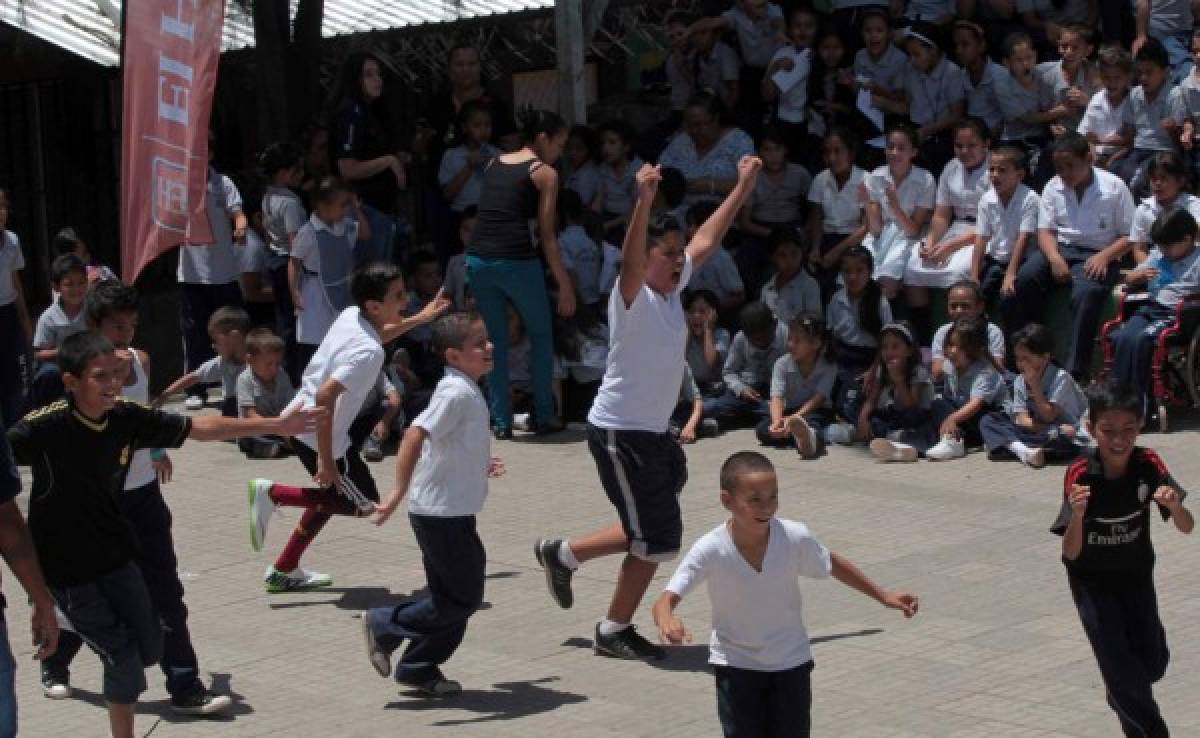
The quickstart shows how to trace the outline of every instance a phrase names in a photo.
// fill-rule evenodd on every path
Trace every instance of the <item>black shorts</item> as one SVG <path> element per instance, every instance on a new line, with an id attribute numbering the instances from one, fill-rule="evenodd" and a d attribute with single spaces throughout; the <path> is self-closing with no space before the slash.
<path id="1" fill-rule="evenodd" d="M 103 666 L 103 695 L 106 701 L 115 704 L 132 704 L 147 687 L 144 668 L 160 661 L 163 645 L 163 629 L 153 607 L 144 580 L 137 566 L 131 562 L 90 582 L 68 586 L 51 586 L 50 590 L 59 608 L 71 624 L 71 628 L 101 659 Z"/>
<path id="2" fill-rule="evenodd" d="M 680 445 L 667 433 L 627 430 L 607 430 L 589 424 L 587 433 L 588 445 L 595 460 L 602 484 L 609 499 L 616 508 L 629 543 L 629 553 L 647 561 L 659 563 L 671 560 L 678 554 L 682 544 L 682 519 L 678 498 L 687 480 L 686 457 Z"/>

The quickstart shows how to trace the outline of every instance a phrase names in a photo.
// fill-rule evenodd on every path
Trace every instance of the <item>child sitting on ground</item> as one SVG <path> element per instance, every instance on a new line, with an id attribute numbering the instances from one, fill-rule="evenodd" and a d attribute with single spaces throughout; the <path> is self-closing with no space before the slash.
<path id="1" fill-rule="evenodd" d="M 39 364 L 30 387 L 29 408 L 38 408 L 62 397 L 63 389 L 61 374 L 56 362 L 59 344 L 68 336 L 87 330 L 87 320 L 84 303 L 88 288 L 87 268 L 82 259 L 73 254 L 64 254 L 56 257 L 51 266 L 51 283 L 57 298 L 38 318 L 33 337 L 34 356 Z"/>
<path id="2" fill-rule="evenodd" d="M 940 383 L 946 372 L 945 344 L 949 333 L 959 319 L 965 317 L 986 319 L 986 304 L 979 284 L 969 280 L 963 280 L 952 285 L 947 293 L 947 311 L 950 321 L 942 326 L 935 332 L 931 344 L 931 370 L 934 381 Z M 1006 350 L 1004 332 L 1000 327 L 990 322 L 986 322 L 988 352 L 998 368 L 1003 370 Z"/>
<path id="3" fill-rule="evenodd" d="M 711 437 L 717 434 L 718 426 L 715 420 L 703 418 L 704 399 L 688 365 L 685 362 L 678 403 L 672 415 L 669 431 L 681 444 L 691 444 L 701 437 Z"/>
<path id="4" fill-rule="evenodd" d="M 788 323 L 788 353 L 776 360 L 772 370 L 770 388 L 769 417 L 758 424 L 756 435 L 761 444 L 778 447 L 794 446 L 802 459 L 814 459 L 824 450 L 824 429 L 833 419 L 831 402 L 837 377 L 836 366 L 831 362 L 832 344 L 822 321 L 814 315 L 801 314 Z"/>
<path id="5" fill-rule="evenodd" d="M 936 432 L 932 419 L 932 406 L 935 396 L 933 380 L 921 360 L 921 351 L 908 324 L 902 321 L 886 325 L 881 329 L 879 359 L 869 372 L 865 401 L 857 418 L 856 438 L 868 442 L 873 457 L 884 462 L 913 462 L 936 441 Z"/>
<path id="6" fill-rule="evenodd" d="M 245 368 L 246 352 L 245 340 L 249 329 L 250 317 L 243 309 L 235 307 L 223 307 L 215 311 L 209 321 L 208 330 L 216 356 L 200 365 L 196 370 L 184 375 L 173 382 L 161 393 L 153 405 L 158 406 L 175 394 L 198 384 L 221 384 L 223 392 L 221 411 L 225 417 L 238 417 L 237 384 L 239 376 Z"/>
<path id="7" fill-rule="evenodd" d="M 688 337 L 685 357 L 694 381 L 704 397 L 719 396 L 723 391 L 723 373 L 731 342 L 729 332 L 718 325 L 718 299 L 710 290 L 690 290 L 685 293 L 683 303 L 688 325 Z"/>
<path id="8" fill-rule="evenodd" d="M 806 269 L 810 247 L 802 229 L 789 226 L 779 226 L 772 229 L 768 237 L 767 247 L 774 274 L 761 289 L 760 301 L 767 306 L 781 323 L 788 324 L 794 318 L 802 314 L 810 314 L 820 318 L 825 314 L 819 285 Z"/>
<path id="9" fill-rule="evenodd" d="M 296 392 L 287 374 L 281 370 L 286 348 L 285 341 L 266 328 L 254 328 L 245 339 L 246 367 L 236 379 L 236 396 L 241 418 L 270 418 L 280 416 L 291 402 Z M 239 438 L 238 447 L 250 458 L 278 458 L 285 455 L 290 444 L 286 438 Z"/>
<path id="10" fill-rule="evenodd" d="M 812 653 L 801 609 L 798 577 L 832 578 L 911 618 L 918 612 L 919 600 L 911 593 L 883 590 L 849 561 L 820 544 L 803 523 L 774 518 L 779 505 L 778 480 L 773 465 L 763 454 L 742 450 L 725 461 L 720 472 L 720 502 L 732 517 L 695 542 L 655 604 L 653 613 L 662 641 L 677 645 L 691 642 L 691 635 L 674 611 L 682 599 L 698 585 L 707 581 L 712 613 L 712 632 L 709 661 L 715 670 L 718 713 L 726 738 L 745 736 L 808 736 L 810 728 Z"/>
<path id="11" fill-rule="evenodd" d="M 939 442 L 926 452 L 926 458 L 932 461 L 943 461 L 966 456 L 966 448 L 981 446 L 983 441 L 979 426 L 981 419 L 990 411 L 1001 409 L 1008 400 L 1008 389 L 993 357 L 988 354 L 986 321 L 979 317 L 961 317 L 954 322 L 946 338 L 945 385 L 942 395 L 933 404 L 934 419 L 938 426 Z"/>
<path id="12" fill-rule="evenodd" d="M 755 425 L 769 413 L 767 398 L 774 364 L 787 350 L 788 333 L 786 325 L 780 324 L 766 306 L 759 301 L 746 305 L 740 312 L 740 324 L 742 328 L 733 339 L 723 371 L 725 390 L 721 396 L 705 399 L 705 417 L 714 418 L 722 431 Z"/>

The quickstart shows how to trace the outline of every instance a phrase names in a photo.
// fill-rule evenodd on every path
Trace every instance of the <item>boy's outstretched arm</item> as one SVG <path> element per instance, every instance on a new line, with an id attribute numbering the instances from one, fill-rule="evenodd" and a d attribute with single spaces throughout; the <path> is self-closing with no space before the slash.
<path id="1" fill-rule="evenodd" d="M 199 379 L 195 372 L 190 372 L 180 377 L 173 382 L 156 397 L 150 405 L 154 407 L 159 407 L 168 399 L 177 392 L 185 391 L 198 383 Z"/>
<path id="2" fill-rule="evenodd" d="M 428 437 L 428 431 L 414 424 L 408 428 L 404 435 L 397 453 L 396 478 L 393 490 L 377 508 L 371 519 L 375 525 L 382 525 L 389 519 L 407 493 L 418 460 L 425 441 Z"/>
<path id="3" fill-rule="evenodd" d="M 885 590 L 871 580 L 853 564 L 838 554 L 831 551 L 832 576 L 840 582 L 864 594 L 889 608 L 900 610 L 909 619 L 918 612 L 918 596 L 906 592 Z"/>
<path id="4" fill-rule="evenodd" d="M 652 613 L 654 621 L 659 630 L 660 638 L 664 643 L 679 645 L 692 642 L 692 636 L 674 611 L 681 600 L 681 596 L 668 590 L 662 593 L 654 605 Z"/>
<path id="5" fill-rule="evenodd" d="M 244 436 L 269 435 L 292 436 L 312 432 L 316 429 L 318 422 L 328 414 L 324 408 L 316 407 L 305 409 L 295 409 L 277 418 L 229 418 L 218 415 L 193 417 L 188 438 L 198 441 L 220 441 Z"/>
<path id="6" fill-rule="evenodd" d="M 447 297 L 444 288 L 439 290 L 436 296 L 417 314 L 383 325 L 379 332 L 383 344 L 387 344 L 413 329 L 431 322 L 449 310 L 453 307 L 453 301 Z"/>
<path id="7" fill-rule="evenodd" d="M 633 304 L 645 283 L 647 231 L 651 210 L 661 178 L 660 168 L 647 163 L 635 174 L 637 197 L 622 247 L 621 266 L 617 286 L 627 308 Z"/>
<path id="8" fill-rule="evenodd" d="M 758 173 L 762 166 L 761 160 L 754 156 L 743 156 L 737 166 L 738 180 L 734 188 L 713 214 L 700 227 L 687 245 L 687 253 L 692 257 L 693 269 L 698 269 L 721 243 L 741 208 L 753 192 Z"/>

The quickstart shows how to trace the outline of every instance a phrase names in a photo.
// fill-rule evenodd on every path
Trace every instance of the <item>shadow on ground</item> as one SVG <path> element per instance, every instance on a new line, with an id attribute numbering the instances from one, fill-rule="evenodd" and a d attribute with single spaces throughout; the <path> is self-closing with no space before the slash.
<path id="1" fill-rule="evenodd" d="M 540 679 L 499 683 L 493 684 L 490 690 L 464 690 L 459 696 L 443 699 L 430 699 L 405 692 L 401 695 L 412 698 L 389 703 L 385 709 L 416 711 L 438 710 L 443 711 L 458 711 L 477 714 L 475 716 L 440 720 L 431 724 L 441 727 L 449 727 L 479 723 L 513 720 L 551 711 L 566 705 L 580 703 L 589 699 L 584 695 L 552 689 L 542 685 L 558 681 L 559 677 L 545 677 Z"/>
<path id="2" fill-rule="evenodd" d="M 231 674 L 215 672 L 211 676 L 211 689 L 214 693 L 229 696 L 233 703 L 232 708 L 223 714 L 210 716 L 191 716 L 178 714 L 171 709 L 169 698 L 151 701 L 140 701 L 137 705 L 137 730 L 139 735 L 150 735 L 155 728 L 158 722 L 177 723 L 192 723 L 198 721 L 220 723 L 231 722 L 238 717 L 255 713 L 253 708 L 242 695 L 234 691 L 231 686 Z M 102 694 L 72 686 L 72 698 L 105 711 L 107 707 Z M 155 718 L 154 722 L 148 722 L 147 718 Z"/>
<path id="3" fill-rule="evenodd" d="M 331 605 L 340 609 L 358 611 L 378 607 L 392 607 L 414 599 L 426 593 L 428 588 L 421 588 L 407 593 L 393 592 L 385 587 L 350 587 L 346 588 L 331 587 L 315 590 L 271 595 L 276 598 L 268 604 L 272 610 L 282 610 L 305 607 Z M 486 580 L 507 579 L 520 576 L 521 572 L 513 571 L 499 571 L 485 575 Z M 298 599 L 287 601 L 290 597 L 315 596 L 322 599 Z M 483 601 L 478 610 L 487 610 L 492 607 L 491 603 Z"/>

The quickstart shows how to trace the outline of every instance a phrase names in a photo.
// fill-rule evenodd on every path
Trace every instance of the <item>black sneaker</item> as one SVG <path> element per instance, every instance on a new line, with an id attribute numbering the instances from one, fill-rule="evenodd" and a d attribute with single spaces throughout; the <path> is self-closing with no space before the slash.
<path id="1" fill-rule="evenodd" d="M 565 424 L 560 420 L 556 418 L 546 422 L 535 422 L 533 429 L 533 433 L 537 436 L 542 436 L 555 434 L 565 430 Z"/>
<path id="2" fill-rule="evenodd" d="M 571 589 L 571 579 L 574 572 L 560 561 L 559 552 L 564 543 L 561 539 L 542 539 L 535 544 L 534 550 L 537 561 L 543 567 L 549 592 L 557 604 L 564 609 L 569 609 L 573 604 L 573 593 Z"/>
<path id="3" fill-rule="evenodd" d="M 68 678 L 62 675 L 43 669 L 41 675 L 41 681 L 43 689 L 43 693 L 46 698 L 57 700 L 68 699 L 71 695 L 71 689 Z"/>
<path id="4" fill-rule="evenodd" d="M 220 695 L 198 686 L 195 690 L 171 698 L 171 710 L 178 714 L 201 716 L 213 715 L 223 713 L 229 710 L 233 704 L 231 698 L 226 695 Z"/>
<path id="5" fill-rule="evenodd" d="M 598 623 L 595 632 L 594 652 L 598 655 L 631 660 L 663 660 L 666 655 L 665 649 L 649 641 L 636 632 L 636 627 L 631 625 L 612 635 L 603 635 L 600 631 L 600 627 Z"/>

